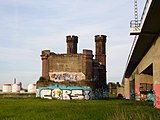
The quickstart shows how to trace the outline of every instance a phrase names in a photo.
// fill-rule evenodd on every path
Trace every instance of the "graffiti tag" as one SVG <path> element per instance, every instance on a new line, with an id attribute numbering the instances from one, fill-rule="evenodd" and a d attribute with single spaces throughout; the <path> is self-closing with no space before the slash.
<path id="1" fill-rule="evenodd" d="M 50 74 L 50 78 L 56 80 L 78 80 L 78 75 L 76 74 L 62 73 L 64 74 Z"/>
<path id="2" fill-rule="evenodd" d="M 83 100 L 83 99 L 87 100 L 91 99 L 90 96 L 90 91 L 86 90 L 62 90 L 58 88 L 59 89 L 49 90 L 41 90 L 40 94 L 41 98 L 46 98 L 50 99 L 54 98 L 64 100 L 69 100 L 74 99 Z"/>

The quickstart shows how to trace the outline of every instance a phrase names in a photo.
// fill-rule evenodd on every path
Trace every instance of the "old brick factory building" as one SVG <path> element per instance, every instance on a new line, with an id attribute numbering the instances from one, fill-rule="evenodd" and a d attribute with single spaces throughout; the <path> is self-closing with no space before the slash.
<path id="1" fill-rule="evenodd" d="M 96 35 L 95 38 L 95 59 L 93 58 L 94 56 L 92 50 L 83 49 L 83 53 L 77 53 L 77 50 L 78 36 L 66 36 L 67 48 L 67 54 L 57 54 L 48 50 L 43 50 L 41 55 L 42 63 L 42 77 L 47 79 L 52 83 L 58 83 L 64 85 L 68 85 L 68 84 L 84 86 L 90 87 L 94 89 L 95 88 L 101 88 L 106 87 L 106 36 L 104 35 Z"/>

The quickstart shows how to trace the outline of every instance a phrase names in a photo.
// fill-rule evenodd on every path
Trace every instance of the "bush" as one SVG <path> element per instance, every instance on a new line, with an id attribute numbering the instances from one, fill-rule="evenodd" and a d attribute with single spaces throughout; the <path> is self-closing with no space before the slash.
<path id="1" fill-rule="evenodd" d="M 46 80 L 46 78 L 41 76 L 38 81 L 41 82 L 47 81 Z"/>
<path id="2" fill-rule="evenodd" d="M 123 95 L 122 94 L 118 94 L 118 99 L 123 99 Z"/>

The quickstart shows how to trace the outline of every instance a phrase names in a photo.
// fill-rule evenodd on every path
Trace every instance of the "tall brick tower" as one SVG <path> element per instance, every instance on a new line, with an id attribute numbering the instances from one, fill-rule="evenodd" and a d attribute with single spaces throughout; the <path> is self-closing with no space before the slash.
<path id="1" fill-rule="evenodd" d="M 42 53 L 41 57 L 42 61 L 42 77 L 47 78 L 45 79 L 49 79 L 49 63 L 48 58 L 50 55 L 50 50 L 43 50 Z"/>
<path id="2" fill-rule="evenodd" d="M 106 36 L 104 35 L 97 35 L 95 36 L 96 48 L 96 53 L 95 58 L 99 63 L 100 64 L 99 69 L 99 77 L 98 86 L 101 87 L 105 87 L 106 83 Z"/>
<path id="3" fill-rule="evenodd" d="M 78 36 L 66 36 L 67 48 L 67 54 L 77 54 L 77 46 L 78 40 Z"/>
<path id="4" fill-rule="evenodd" d="M 104 35 L 96 35 L 95 37 L 96 49 L 96 53 L 95 57 L 101 65 L 105 65 L 106 67 L 106 36 Z"/>
<path id="5" fill-rule="evenodd" d="M 93 76 L 93 55 L 92 50 L 83 49 L 85 50 L 83 50 L 82 61 L 82 71 L 86 76 L 86 80 L 92 80 Z"/>

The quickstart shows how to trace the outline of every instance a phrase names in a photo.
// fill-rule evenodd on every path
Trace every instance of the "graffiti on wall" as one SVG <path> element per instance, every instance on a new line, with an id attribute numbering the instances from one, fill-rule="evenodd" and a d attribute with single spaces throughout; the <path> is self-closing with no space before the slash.
<path id="1" fill-rule="evenodd" d="M 132 94 L 135 99 L 135 100 L 139 100 L 140 102 L 140 100 L 145 101 L 143 100 L 148 101 L 154 101 L 153 88 L 153 83 L 151 82 L 143 82 L 141 83 L 137 83 L 135 87 L 135 93 Z"/>
<path id="2" fill-rule="evenodd" d="M 76 99 L 80 100 L 84 100 L 83 99 L 87 100 L 91 99 L 90 95 L 90 91 L 88 90 L 71 90 L 67 89 L 69 90 L 64 90 L 57 88 L 53 90 L 41 90 L 40 94 L 41 98 L 55 99 L 68 100 L 72 100 L 70 99 L 74 100 Z"/>
<path id="3" fill-rule="evenodd" d="M 51 96 L 51 90 L 43 90 L 39 91 L 40 93 L 40 97 L 43 98 L 52 99 Z M 38 97 L 39 97 L 39 95 L 35 95 Z M 39 94 L 39 93 L 38 92 L 38 94 Z"/>
<path id="4" fill-rule="evenodd" d="M 159 87 L 160 89 L 160 84 L 156 84 L 155 87 L 155 103 L 154 103 L 156 108 L 160 108 L 160 91 Z"/>
<path id="5" fill-rule="evenodd" d="M 92 99 L 104 99 L 109 98 L 109 91 L 108 93 L 107 89 L 95 89 L 92 93 Z"/>
<path id="6" fill-rule="evenodd" d="M 99 99 L 105 99 L 109 97 L 109 93 L 107 89 L 105 88 L 101 88 L 92 90 L 92 89 L 87 87 L 81 86 L 68 86 L 56 84 L 52 85 L 54 86 L 43 87 L 39 87 L 36 94 L 37 97 L 45 98 L 49 99 L 53 99 L 68 100 L 77 100 L 75 99 L 82 100 Z"/>
<path id="7" fill-rule="evenodd" d="M 58 80 L 77 80 L 78 78 L 77 74 L 71 74 L 65 73 L 63 74 L 52 74 L 49 76 L 53 79 Z"/>
<path id="8" fill-rule="evenodd" d="M 75 81 L 85 79 L 85 77 L 83 73 L 74 73 L 60 72 L 51 72 L 49 73 L 50 79 L 51 80 L 58 82 L 57 81 L 59 82 L 67 80 L 71 80 Z"/>
<path id="9" fill-rule="evenodd" d="M 58 99 L 65 100 L 78 99 L 82 100 L 83 99 L 87 100 L 91 99 L 92 95 L 91 97 L 92 93 L 92 89 L 87 87 L 75 86 L 68 86 L 56 84 L 52 85 L 54 86 L 43 87 L 39 87 L 38 89 L 38 93 L 37 91 L 36 96 L 38 97 L 52 99 Z"/>

